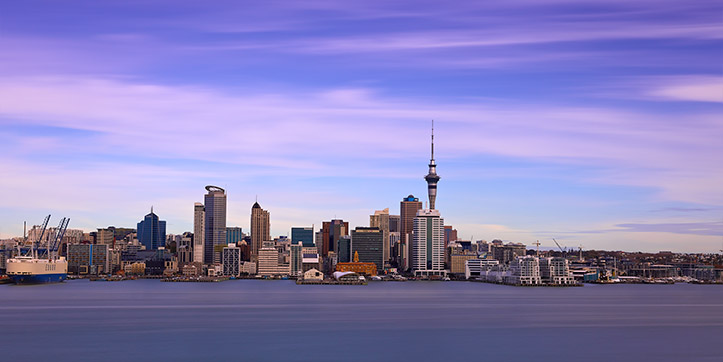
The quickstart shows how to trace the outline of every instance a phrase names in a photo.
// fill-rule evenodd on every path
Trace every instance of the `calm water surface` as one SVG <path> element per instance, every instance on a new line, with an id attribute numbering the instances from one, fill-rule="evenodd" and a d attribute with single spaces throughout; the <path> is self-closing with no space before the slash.
<path id="1" fill-rule="evenodd" d="M 523 288 L 464 282 L 378 282 L 363 286 L 297 286 L 291 281 L 265 281 L 243 280 L 218 283 L 163 283 L 156 280 L 113 282 L 92 282 L 81 280 L 52 285 L 32 286 L 0 285 L 0 361 L 145 361 L 149 360 L 194 361 L 480 361 L 723 361 L 723 286 L 708 285 L 590 285 L 580 288 Z"/>

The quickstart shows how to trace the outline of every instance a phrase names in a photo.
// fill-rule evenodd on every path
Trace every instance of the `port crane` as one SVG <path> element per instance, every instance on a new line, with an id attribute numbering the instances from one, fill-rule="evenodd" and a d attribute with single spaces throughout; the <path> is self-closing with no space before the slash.
<path id="1" fill-rule="evenodd" d="M 36 251 L 37 251 L 45 233 L 48 223 L 50 219 L 51 215 L 47 215 L 49 216 L 46 216 L 41 227 L 41 231 L 40 235 L 34 242 L 34 247 L 30 249 Z M 32 250 L 31 253 L 35 253 Z M 35 255 L 32 256 L 35 257 Z"/>
<path id="2" fill-rule="evenodd" d="M 53 236 L 52 241 L 49 237 L 48 242 L 48 249 L 47 247 L 48 258 L 58 257 L 57 256 L 58 249 L 61 243 L 68 226 L 70 219 L 65 217 L 61 219 L 61 220 Z"/>

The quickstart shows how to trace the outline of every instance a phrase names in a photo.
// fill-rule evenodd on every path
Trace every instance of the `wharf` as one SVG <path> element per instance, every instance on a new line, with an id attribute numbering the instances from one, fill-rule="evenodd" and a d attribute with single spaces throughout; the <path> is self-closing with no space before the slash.
<path id="1" fill-rule="evenodd" d="M 118 281 L 133 280 L 137 279 L 134 277 L 116 276 L 112 276 L 110 277 L 93 277 L 87 278 L 91 281 L 107 281 L 111 282 Z"/>
<path id="2" fill-rule="evenodd" d="M 229 277 L 174 277 L 170 278 L 164 278 L 160 280 L 163 282 L 195 282 L 193 283 L 202 282 L 220 282 L 229 280 Z"/>
<path id="3" fill-rule="evenodd" d="M 583 283 L 567 284 L 554 284 L 550 283 L 536 284 L 516 284 L 508 283 L 493 281 L 477 280 L 473 280 L 476 282 L 480 282 L 485 283 L 502 285 L 518 287 L 581 287 L 585 285 Z"/>
<path id="4" fill-rule="evenodd" d="M 347 281 L 325 280 L 302 280 L 300 279 L 296 281 L 296 285 L 367 285 L 367 281 Z"/>

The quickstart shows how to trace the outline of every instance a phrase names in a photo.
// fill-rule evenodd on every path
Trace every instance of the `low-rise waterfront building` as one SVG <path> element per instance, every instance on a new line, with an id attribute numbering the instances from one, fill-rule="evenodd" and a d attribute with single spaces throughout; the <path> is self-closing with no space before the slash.
<path id="1" fill-rule="evenodd" d="M 68 273 L 73 274 L 82 274 L 80 275 L 90 274 L 94 275 L 110 273 L 109 252 L 109 244 L 72 244 L 68 246 L 67 258 L 68 262 Z"/>
<path id="2" fill-rule="evenodd" d="M 377 263 L 365 262 L 359 262 L 359 254 L 355 250 L 353 261 L 346 263 L 337 263 L 336 267 L 336 271 L 341 272 L 354 272 L 359 274 L 363 274 L 369 276 L 375 276 L 378 274 L 377 267 Z"/>
<path id="3" fill-rule="evenodd" d="M 450 273 L 456 275 L 461 275 L 466 274 L 466 261 L 473 260 L 478 258 L 477 254 L 465 250 L 461 252 L 452 251 L 450 254 L 449 259 Z"/>
<path id="4" fill-rule="evenodd" d="M 317 269 L 313 268 L 308 270 L 303 273 L 303 279 L 306 280 L 314 280 L 321 281 L 324 279 L 324 275 Z"/>
<path id="5" fill-rule="evenodd" d="M 499 261 L 492 259 L 479 259 L 477 258 L 465 260 L 465 279 L 481 279 L 482 277 L 486 277 L 487 273 L 492 270 L 499 265 Z"/>
<path id="6" fill-rule="evenodd" d="M 540 276 L 543 283 L 562 285 L 575 284 L 576 282 L 569 268 L 568 259 L 561 257 L 547 257 L 545 258 L 540 258 L 539 260 Z"/>
<path id="7" fill-rule="evenodd" d="M 184 265 L 183 265 L 181 269 L 183 276 L 190 277 L 194 277 L 204 275 L 203 269 L 204 267 L 203 263 L 199 262 L 192 262 Z"/>
<path id="8" fill-rule="evenodd" d="M 250 275 L 254 275 L 257 273 L 256 262 L 245 261 L 241 263 L 241 273 L 243 274 Z"/>
<path id="9" fill-rule="evenodd" d="M 145 262 L 129 262 L 124 265 L 124 273 L 127 275 L 145 275 L 146 270 L 146 266 Z"/>
<path id="10" fill-rule="evenodd" d="M 333 275 L 334 279 L 340 282 L 356 282 L 362 280 L 362 278 L 359 274 L 352 272 L 334 272 Z"/>
<path id="11" fill-rule="evenodd" d="M 492 255 L 493 259 L 498 260 L 502 264 L 508 264 L 515 260 L 518 257 L 526 255 L 526 247 L 524 244 L 516 243 L 512 243 L 502 244 L 501 242 L 497 243 L 493 243 L 491 246 Z"/>
<path id="12" fill-rule="evenodd" d="M 529 256 L 521 256 L 523 257 L 518 257 L 510 263 L 509 273 L 504 278 L 504 282 L 508 284 L 519 285 L 541 285 L 542 281 L 540 275 L 539 259 L 537 257 Z"/>
<path id="13" fill-rule="evenodd" d="M 273 242 L 265 242 L 263 247 L 258 251 L 258 260 L 257 275 L 266 276 L 272 276 L 289 275 L 289 264 L 279 264 L 279 251 L 274 247 Z"/>

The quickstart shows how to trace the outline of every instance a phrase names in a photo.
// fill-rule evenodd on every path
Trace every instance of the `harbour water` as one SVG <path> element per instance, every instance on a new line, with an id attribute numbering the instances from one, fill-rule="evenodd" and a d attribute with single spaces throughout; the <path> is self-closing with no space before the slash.
<path id="1" fill-rule="evenodd" d="M 373 282 L 366 286 L 297 285 L 292 281 L 237 280 L 218 283 L 163 283 L 153 279 L 103 283 L 75 280 L 60 284 L 32 286 L 0 285 L 0 361 L 204 361 L 553 361 L 720 361 L 723 355 L 723 287 L 716 285 L 587 285 L 581 288 L 526 288 L 468 282 Z"/>

